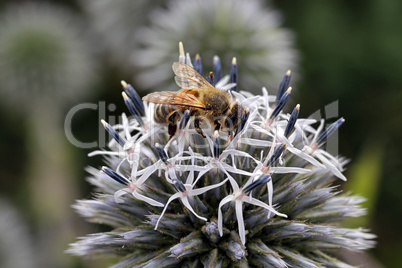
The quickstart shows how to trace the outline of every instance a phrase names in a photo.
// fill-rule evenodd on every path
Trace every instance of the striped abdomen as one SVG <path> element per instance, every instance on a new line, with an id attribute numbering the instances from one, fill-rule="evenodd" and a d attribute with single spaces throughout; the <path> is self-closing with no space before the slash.
<path id="1" fill-rule="evenodd" d="M 157 104 L 156 107 L 154 115 L 155 122 L 161 124 L 165 124 L 170 122 L 168 120 L 170 115 L 177 110 L 176 106 L 175 105 L 163 104 Z"/>

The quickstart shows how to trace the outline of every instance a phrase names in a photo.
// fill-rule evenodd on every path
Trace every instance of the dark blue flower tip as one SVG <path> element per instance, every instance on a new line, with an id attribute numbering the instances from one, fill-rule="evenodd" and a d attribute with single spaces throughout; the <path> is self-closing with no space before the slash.
<path id="1" fill-rule="evenodd" d="M 154 146 L 157 151 L 160 158 L 167 166 L 168 163 L 168 157 L 165 151 L 164 152 L 164 148 L 158 143 L 155 143 Z"/>
<path id="2" fill-rule="evenodd" d="M 124 185 L 126 186 L 131 182 L 128 179 L 120 175 L 111 169 L 105 166 L 103 166 L 101 170 L 111 178 Z"/>
<path id="3" fill-rule="evenodd" d="M 272 113 L 270 117 L 270 120 L 273 121 L 279 114 L 282 110 L 286 104 L 291 94 L 292 89 L 290 86 L 288 89 L 283 95 Z"/>
<path id="4" fill-rule="evenodd" d="M 241 191 L 246 194 L 248 194 L 249 193 L 256 188 L 262 185 L 264 185 L 268 183 L 271 179 L 271 175 L 268 174 L 261 177 L 247 186 Z"/>
<path id="5" fill-rule="evenodd" d="M 220 131 L 216 130 L 214 132 L 214 150 L 213 148 L 214 152 L 213 153 L 215 158 L 219 158 L 220 154 L 220 139 L 219 132 Z"/>
<path id="6" fill-rule="evenodd" d="M 127 95 L 125 92 L 122 92 L 122 95 L 124 99 L 124 101 L 126 105 L 130 112 L 134 117 L 140 124 L 142 126 L 144 126 L 144 123 L 141 116 L 139 111 L 137 109 L 133 102 Z"/>
<path id="7" fill-rule="evenodd" d="M 192 110 L 190 109 L 189 109 L 184 112 L 179 124 L 179 129 L 184 129 L 187 125 L 189 121 L 191 114 Z"/>
<path id="8" fill-rule="evenodd" d="M 183 192 L 182 193 L 186 191 L 186 189 L 184 185 L 181 181 L 176 178 L 173 178 L 172 180 L 173 184 L 177 191 Z"/>
<path id="9" fill-rule="evenodd" d="M 294 127 L 298 117 L 300 109 L 300 105 L 298 104 L 297 104 L 292 113 L 288 121 L 288 123 L 286 127 L 285 132 L 284 134 L 286 138 L 290 138 L 289 137 L 292 133 L 294 129 Z"/>
<path id="10" fill-rule="evenodd" d="M 133 88 L 131 84 L 127 84 L 125 81 L 121 81 L 121 83 L 123 87 L 124 92 L 128 95 L 135 105 L 141 116 L 144 116 L 145 114 L 145 108 L 141 98 L 134 88 Z"/>
<path id="11" fill-rule="evenodd" d="M 126 143 L 125 139 L 121 137 L 117 131 L 109 124 L 104 120 L 102 118 L 101 123 L 102 123 L 104 127 L 108 132 L 115 140 L 120 146 L 124 147 L 125 142 Z"/>
<path id="12" fill-rule="evenodd" d="M 230 90 L 234 91 L 237 91 L 237 86 L 238 74 L 238 70 L 237 61 L 236 57 L 233 57 L 230 72 L 230 82 L 235 84 L 235 86 Z"/>
<path id="13" fill-rule="evenodd" d="M 346 120 L 342 117 L 328 127 L 321 135 L 317 140 L 316 143 L 319 146 L 323 144 L 327 139 L 327 138 L 335 132 L 345 121 Z"/>
<path id="14" fill-rule="evenodd" d="M 202 60 L 199 54 L 196 54 L 194 59 L 193 60 L 193 65 L 195 70 L 202 75 L 203 73 Z"/>
<path id="15" fill-rule="evenodd" d="M 278 104 L 282 97 L 289 85 L 291 77 L 291 72 L 289 69 L 284 76 L 282 82 L 280 84 L 277 95 L 277 102 Z"/>
<path id="16" fill-rule="evenodd" d="M 274 152 L 270 159 L 268 161 L 266 166 L 269 167 L 273 166 L 278 160 L 281 155 L 285 149 L 287 145 L 286 143 L 282 143 Z"/>
<path id="17" fill-rule="evenodd" d="M 220 81 L 222 72 L 222 67 L 220 58 L 218 56 L 214 56 L 213 59 L 213 69 L 214 79 L 214 83 L 213 85 Z"/>

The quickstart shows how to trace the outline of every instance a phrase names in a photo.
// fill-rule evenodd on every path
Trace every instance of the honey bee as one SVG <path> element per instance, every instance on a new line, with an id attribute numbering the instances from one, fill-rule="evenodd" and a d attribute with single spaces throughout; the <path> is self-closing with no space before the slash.
<path id="1" fill-rule="evenodd" d="M 202 120 L 207 120 L 214 126 L 214 130 L 224 130 L 230 132 L 235 130 L 235 135 L 242 130 L 247 119 L 249 113 L 248 109 L 244 109 L 237 101 L 232 101 L 231 95 L 227 92 L 217 89 L 192 67 L 184 63 L 176 62 L 172 66 L 175 75 L 175 81 L 182 89 L 178 91 L 167 91 L 155 92 L 143 97 L 144 101 L 150 102 L 158 104 L 155 109 L 154 118 L 157 123 L 168 125 L 168 133 L 171 139 L 175 134 L 177 130 L 177 122 L 182 118 L 184 111 L 189 110 L 190 116 L 194 118 L 194 127 L 198 134 L 205 138 L 205 136 L 200 126 Z"/>

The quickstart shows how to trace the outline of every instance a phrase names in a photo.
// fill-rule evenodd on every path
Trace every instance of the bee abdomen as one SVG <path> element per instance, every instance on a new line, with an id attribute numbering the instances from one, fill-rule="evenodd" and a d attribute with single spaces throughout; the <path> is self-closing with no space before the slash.
<path id="1" fill-rule="evenodd" d="M 155 122 L 161 124 L 163 124 L 168 123 L 168 119 L 170 114 L 177 109 L 176 108 L 174 105 L 164 104 L 158 104 L 156 107 L 154 115 Z"/>

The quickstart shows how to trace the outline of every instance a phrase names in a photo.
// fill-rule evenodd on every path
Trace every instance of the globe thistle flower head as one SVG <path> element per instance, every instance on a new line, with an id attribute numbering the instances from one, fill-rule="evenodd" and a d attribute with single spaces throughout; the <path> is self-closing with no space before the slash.
<path id="1" fill-rule="evenodd" d="M 294 47 L 294 40 L 292 32 L 281 27 L 282 20 L 280 14 L 259 0 L 246 1 L 242 0 L 199 1 L 174 0 L 169 2 L 167 8 L 161 8 L 151 13 L 151 25 L 138 30 L 135 37 L 140 43 L 141 47 L 133 52 L 131 59 L 132 64 L 138 68 L 139 74 L 135 80 L 141 87 L 154 90 L 159 89 L 172 90 L 175 86 L 170 79 L 169 64 L 175 59 L 171 56 L 176 52 L 176 40 L 186 40 L 186 45 L 189 50 L 197 52 L 205 58 L 201 62 L 206 66 L 206 70 L 212 70 L 219 66 L 214 56 L 218 55 L 227 64 L 235 55 L 239 63 L 239 71 L 242 75 L 238 82 L 242 88 L 248 88 L 254 93 L 259 94 L 258 88 L 263 84 L 273 89 L 272 93 L 277 89 L 281 78 L 288 68 L 297 73 L 298 55 Z M 219 73 L 229 73 L 228 69 L 220 69 Z"/>
<path id="2" fill-rule="evenodd" d="M 47 99 L 63 103 L 74 98 L 78 98 L 89 91 L 88 85 L 93 75 L 93 68 L 90 56 L 80 35 L 80 27 L 79 20 L 72 14 L 48 4 L 28 3 L 23 5 L 15 5 L 7 8 L 1 18 L 0 23 L 0 88 L 6 97 L 13 101 L 24 101 L 29 102 L 38 99 Z"/>
<path id="3" fill-rule="evenodd" d="M 198 55 L 192 60 L 180 44 L 179 62 L 173 64 L 178 85 L 187 90 L 200 90 L 200 84 L 216 87 L 230 95 L 234 104 L 242 107 L 236 115 L 237 119 L 230 113 L 223 114 L 223 119 L 232 118 L 235 123 L 228 131 L 208 125 L 207 117 L 201 125 L 202 133 L 197 127 L 197 107 L 188 105 L 177 119 L 174 135 L 168 134 L 171 125 L 156 124 L 157 112 L 163 108 L 154 103 L 142 102 L 134 92 L 124 95 L 125 101 L 132 118 L 123 114 L 121 123 L 113 126 L 101 121 L 112 138 L 109 144 L 111 150 L 94 151 L 91 155 L 106 155 L 107 163 L 100 172 L 93 168 L 88 169 L 91 175 L 89 182 L 96 186 L 97 193 L 93 200 L 80 200 L 73 206 L 80 214 L 91 222 L 107 224 L 114 228 L 109 232 L 92 234 L 81 238 L 67 250 L 71 254 L 89 257 L 110 255 L 121 257 L 116 267 L 188 267 L 209 266 L 306 267 L 349 267 L 332 255 L 339 249 L 358 251 L 373 248 L 375 235 L 363 229 L 340 228 L 337 224 L 345 218 L 362 216 L 366 212 L 359 204 L 365 200 L 360 197 L 341 193 L 333 183 L 337 177 L 344 179 L 342 172 L 346 162 L 342 157 L 332 156 L 321 148 L 329 136 L 344 122 L 343 117 L 322 132 L 323 123 L 316 129 L 316 120 L 299 118 L 300 105 L 296 106 L 291 114 L 284 112 L 291 90 L 287 89 L 281 96 L 270 96 L 264 87 L 261 95 L 254 95 L 246 91 L 241 91 L 241 86 L 231 79 L 232 74 L 215 79 L 221 75 L 219 66 L 213 69 L 207 79 L 201 78 L 197 70 L 205 69 Z M 179 95 L 161 92 L 161 100 L 168 95 L 171 101 Z M 123 90 L 128 92 L 135 89 L 123 81 Z M 178 72 L 176 66 L 182 66 L 187 72 Z M 236 77 L 242 75 L 236 71 Z"/>

